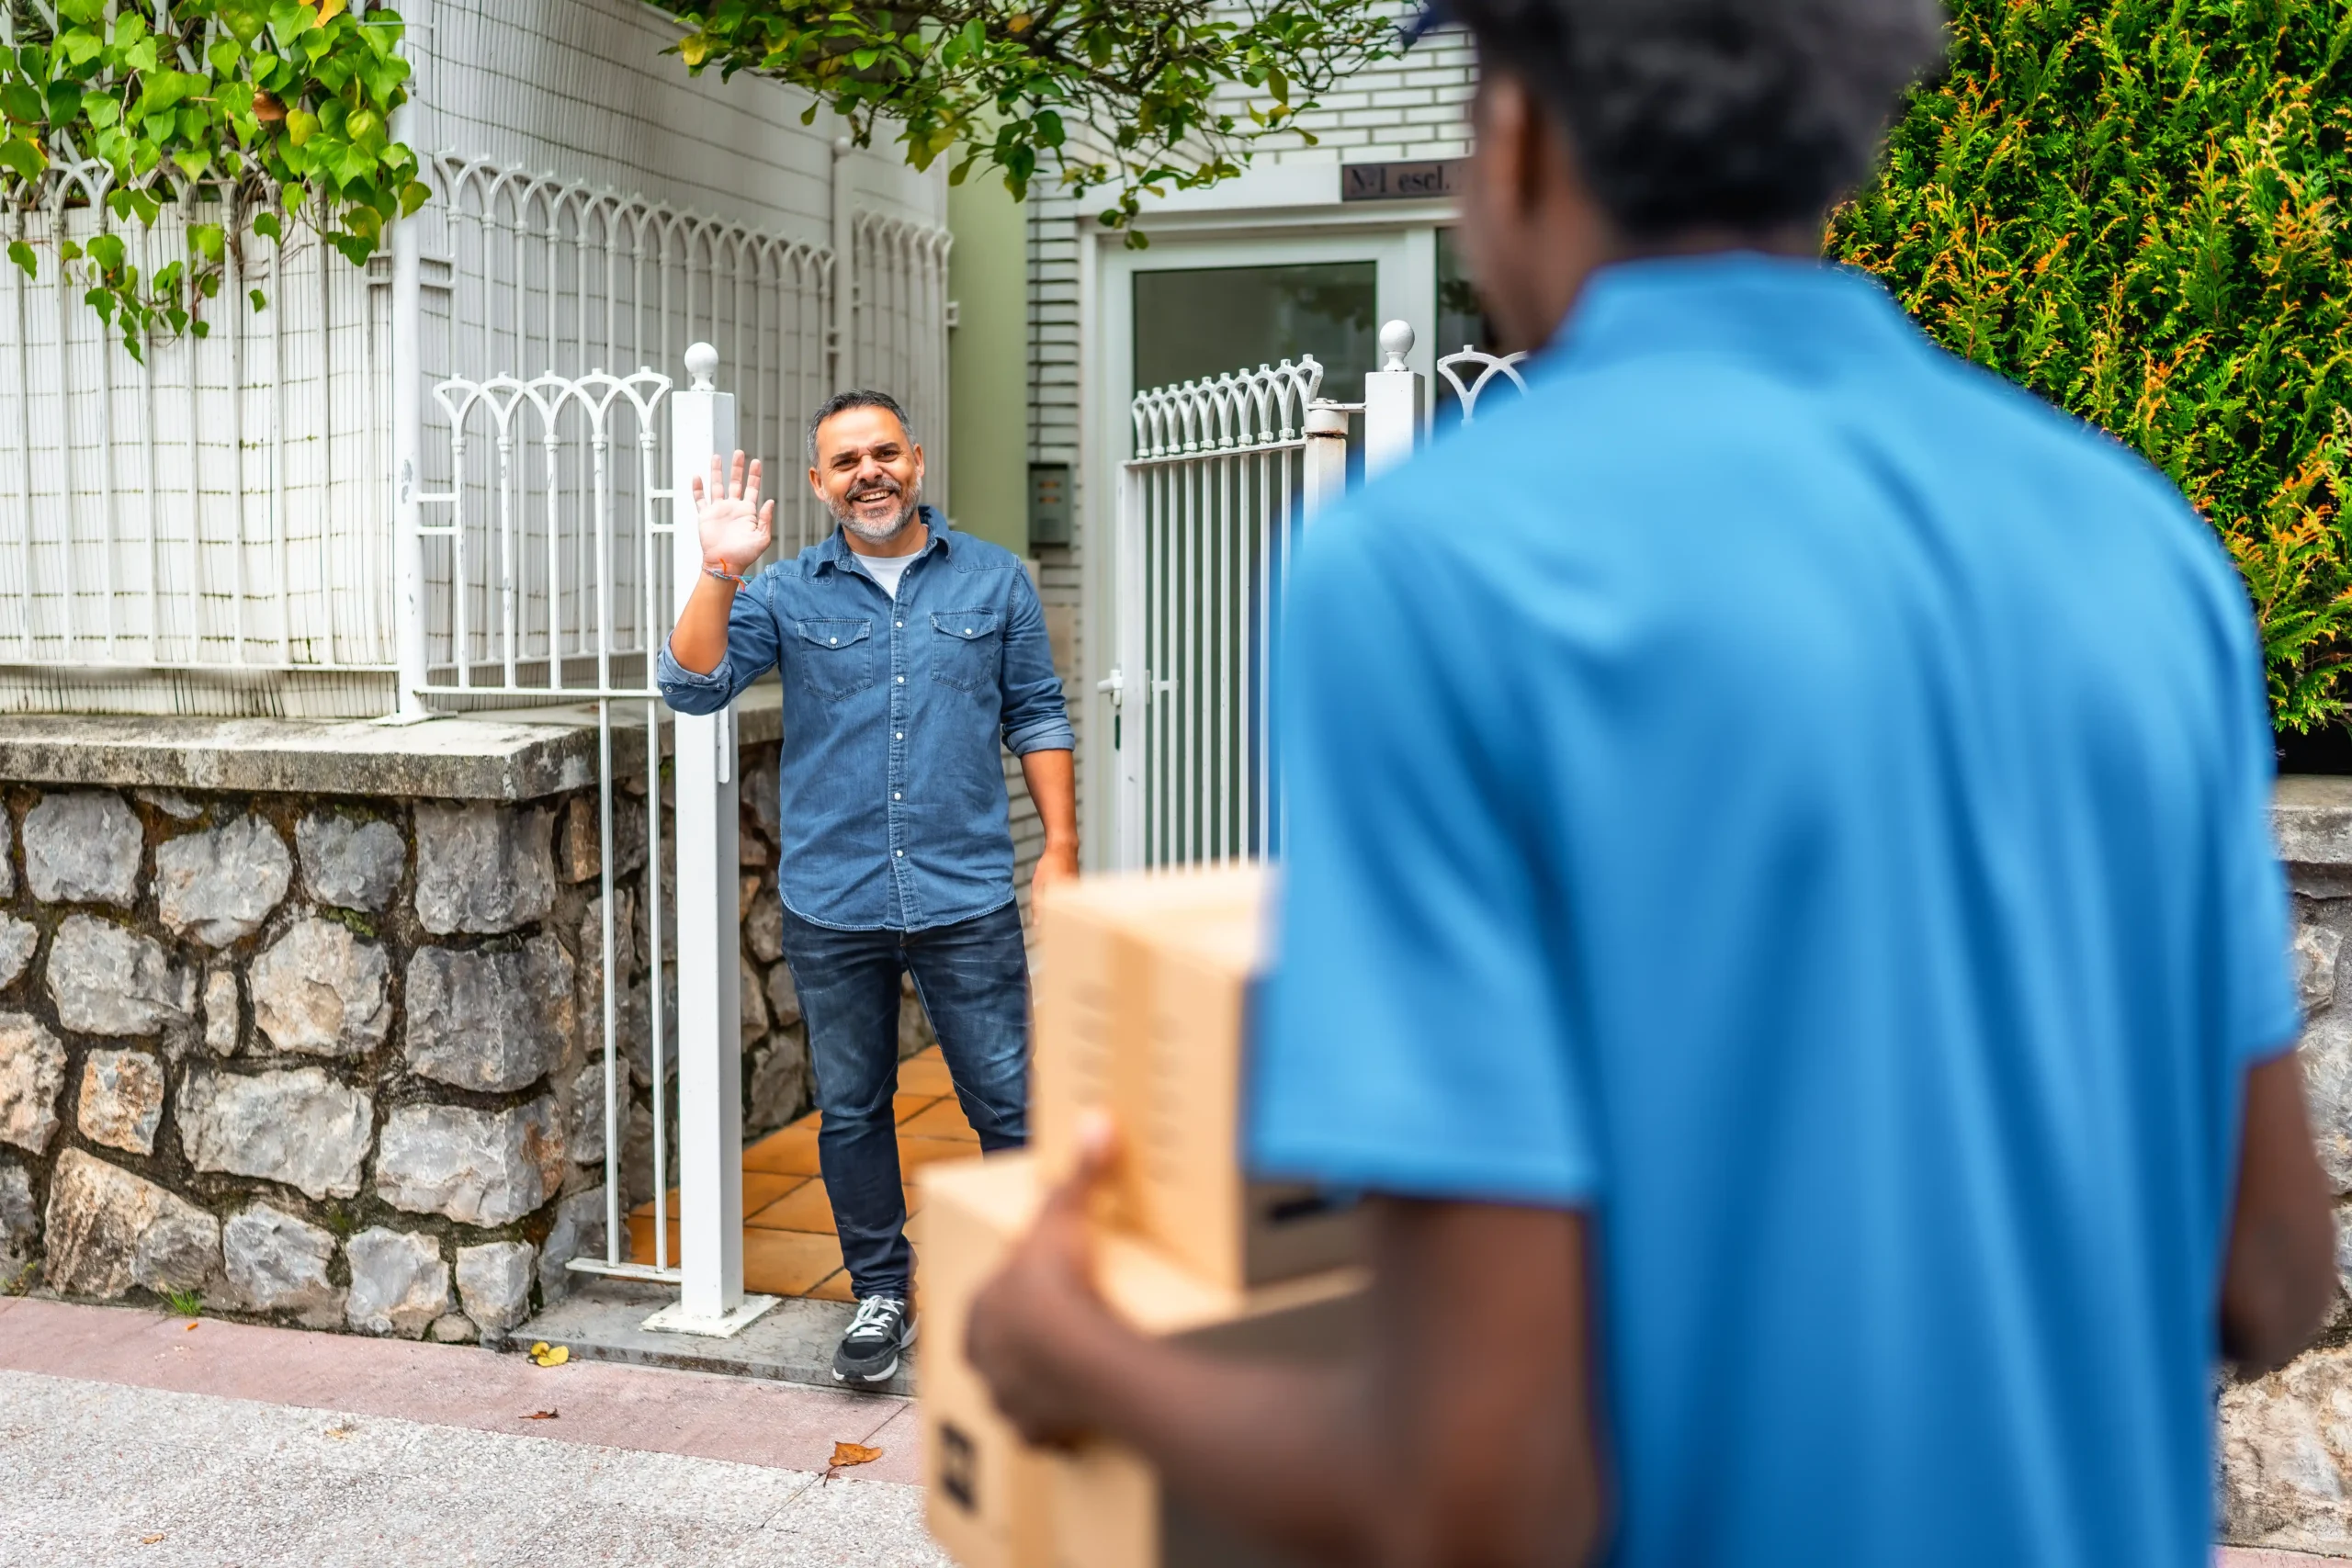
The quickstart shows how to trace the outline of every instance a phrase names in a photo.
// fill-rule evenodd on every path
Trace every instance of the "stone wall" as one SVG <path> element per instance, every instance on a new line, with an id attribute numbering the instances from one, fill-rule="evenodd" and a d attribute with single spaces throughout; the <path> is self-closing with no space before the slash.
<path id="1" fill-rule="evenodd" d="M 0 785 L 0 1287 L 99 1300 L 200 1297 L 205 1310 L 319 1327 L 460 1340 L 503 1331 L 567 1288 L 566 1259 L 605 1248 L 604 919 L 597 792 L 575 787 L 520 800 L 97 785 L 46 762 L 43 784 Z M 806 1108 L 807 1059 L 797 997 L 780 954 L 775 873 L 776 744 L 745 750 L 743 1054 L 747 1132 L 780 1127 Z M 623 781 L 615 940 L 627 1204 L 650 1196 L 652 1129 L 644 836 L 643 779 Z"/>

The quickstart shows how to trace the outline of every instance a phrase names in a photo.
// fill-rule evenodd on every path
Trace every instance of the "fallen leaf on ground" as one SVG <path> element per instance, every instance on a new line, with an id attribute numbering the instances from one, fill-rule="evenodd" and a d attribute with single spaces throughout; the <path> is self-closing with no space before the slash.
<path id="1" fill-rule="evenodd" d="M 549 1409 L 534 1412 L 523 1418 L 534 1421 L 560 1419 L 560 1414 L 557 1410 Z"/>
<path id="2" fill-rule="evenodd" d="M 534 1344 L 529 1355 L 536 1364 L 543 1368 L 561 1366 L 570 1360 L 570 1352 L 567 1347 L 560 1346 L 551 1347 L 543 1342 Z"/>
<path id="3" fill-rule="evenodd" d="M 846 1442 L 836 1442 L 831 1463 L 835 1468 L 856 1466 L 873 1462 L 884 1456 L 884 1450 Z"/>
<path id="4" fill-rule="evenodd" d="M 165 1535 L 160 1533 L 141 1538 L 140 1545 L 150 1545 L 159 1543 L 165 1540 Z"/>
<path id="5" fill-rule="evenodd" d="M 322 1435 L 334 1440 L 345 1440 L 356 1428 L 349 1424 L 325 1429 Z"/>

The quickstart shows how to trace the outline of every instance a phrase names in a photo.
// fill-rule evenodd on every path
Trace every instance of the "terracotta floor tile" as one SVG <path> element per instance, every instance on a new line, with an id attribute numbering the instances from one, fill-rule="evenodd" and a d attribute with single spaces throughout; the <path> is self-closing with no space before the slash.
<path id="1" fill-rule="evenodd" d="M 822 1180 L 811 1180 L 784 1199 L 767 1206 L 746 1222 L 747 1225 L 763 1229 L 803 1232 L 831 1235 L 836 1228 L 827 1192 Z"/>
<path id="2" fill-rule="evenodd" d="M 775 1203 L 803 1186 L 809 1185 L 812 1179 L 796 1173 L 788 1174 L 756 1171 L 746 1167 L 742 1179 L 743 1211 L 748 1216 Z"/>
<path id="3" fill-rule="evenodd" d="M 944 1138 L 977 1143 L 977 1134 L 970 1126 L 958 1101 L 951 1097 L 935 1101 L 926 1110 L 912 1117 L 900 1121 L 900 1136 Z"/>
<path id="4" fill-rule="evenodd" d="M 832 1236 L 775 1230 L 746 1230 L 744 1242 L 745 1288 L 752 1292 L 786 1296 L 800 1295 L 843 1268 L 839 1245 Z"/>
<path id="5" fill-rule="evenodd" d="M 894 1121 L 901 1124 L 934 1107 L 939 1101 L 940 1096 L 914 1093 L 902 1090 L 894 1097 L 893 1108 Z"/>
<path id="6" fill-rule="evenodd" d="M 810 1177 L 820 1175 L 815 1126 L 797 1123 L 774 1134 L 744 1152 L 743 1163 L 746 1172 L 790 1176 Z"/>
<path id="7" fill-rule="evenodd" d="M 805 1293 L 811 1299 L 846 1303 L 856 1300 L 847 1270 L 843 1269 L 834 1273 Z"/>
<path id="8" fill-rule="evenodd" d="M 899 1071 L 899 1087 L 901 1093 L 943 1096 L 953 1092 L 952 1076 L 943 1059 L 933 1050 L 901 1063 Z"/>

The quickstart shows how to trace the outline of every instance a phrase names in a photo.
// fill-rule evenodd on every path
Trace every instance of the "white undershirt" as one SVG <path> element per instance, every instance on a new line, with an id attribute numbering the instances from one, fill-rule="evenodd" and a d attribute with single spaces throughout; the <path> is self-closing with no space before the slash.
<path id="1" fill-rule="evenodd" d="M 903 577 L 919 554 L 890 557 L 859 555 L 858 559 L 895 603 Z"/>

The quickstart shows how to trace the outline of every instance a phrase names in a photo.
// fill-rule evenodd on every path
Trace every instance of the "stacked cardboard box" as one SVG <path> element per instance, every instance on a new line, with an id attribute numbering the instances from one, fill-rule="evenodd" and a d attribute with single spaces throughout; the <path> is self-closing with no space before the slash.
<path id="1" fill-rule="evenodd" d="M 1111 1111 L 1125 1139 L 1097 1240 L 1098 1281 L 1109 1303 L 1141 1333 L 1236 1354 L 1296 1359 L 1342 1355 L 1353 1338 L 1363 1284 L 1359 1217 L 1307 1190 L 1247 1180 L 1239 1159 L 1241 1096 L 1251 999 L 1266 954 L 1267 877 L 1255 870 L 1091 880 L 1040 901 L 1032 1155 L 927 1168 L 920 1244 L 927 1346 L 922 1378 L 930 1520 L 934 1536 L 967 1568 L 1222 1568 L 1266 1561 L 1163 1496 L 1148 1465 L 1108 1443 L 1071 1455 L 1046 1455 L 1021 1445 L 961 1354 L 969 1303 L 1033 1220 L 1043 1191 L 1074 1168 L 1080 1122 L 1091 1109 Z"/>

